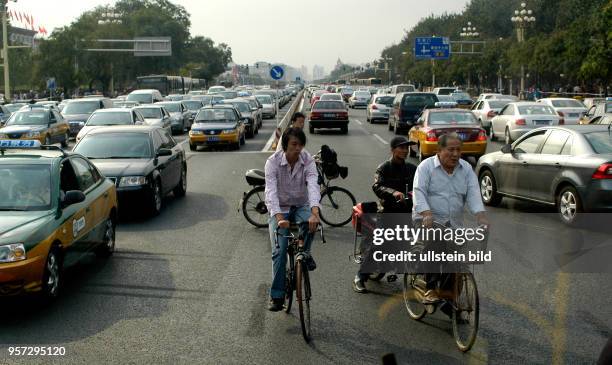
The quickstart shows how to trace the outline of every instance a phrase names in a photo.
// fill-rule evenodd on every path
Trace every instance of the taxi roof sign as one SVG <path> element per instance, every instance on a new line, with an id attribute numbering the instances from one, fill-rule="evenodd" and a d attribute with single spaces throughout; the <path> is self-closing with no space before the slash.
<path id="1" fill-rule="evenodd" d="M 40 141 L 36 140 L 0 140 L 0 148 L 3 149 L 15 148 L 20 149 L 37 149 L 41 148 L 41 144 Z"/>

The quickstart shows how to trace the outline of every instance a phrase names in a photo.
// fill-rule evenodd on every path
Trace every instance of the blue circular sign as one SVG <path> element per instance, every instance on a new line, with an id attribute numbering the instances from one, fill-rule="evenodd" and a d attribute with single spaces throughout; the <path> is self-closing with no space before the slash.
<path id="1" fill-rule="evenodd" d="M 279 80 L 283 78 L 284 74 L 284 69 L 280 66 L 273 66 L 270 70 L 270 76 L 275 80 Z"/>

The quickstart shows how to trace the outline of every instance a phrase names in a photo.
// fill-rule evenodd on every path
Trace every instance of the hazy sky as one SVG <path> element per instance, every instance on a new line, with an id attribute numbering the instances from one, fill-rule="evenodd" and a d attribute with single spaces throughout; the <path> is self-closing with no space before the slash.
<path id="1" fill-rule="evenodd" d="M 232 47 L 234 62 L 242 64 L 259 61 L 281 62 L 297 67 L 305 64 L 311 73 L 314 64 L 323 65 L 328 73 L 338 58 L 347 63 L 359 63 L 368 62 L 376 58 L 384 47 L 397 42 L 403 37 L 404 31 L 411 28 L 420 18 L 433 14 L 461 11 L 469 0 L 299 0 L 174 0 L 174 2 L 183 5 L 191 15 L 191 35 L 206 35 L 218 43 L 225 42 Z M 55 27 L 69 24 L 80 14 L 99 5 L 112 4 L 114 0 L 20 0 L 16 3 L 10 3 L 9 8 L 33 15 L 35 26 L 42 25 L 50 32 Z"/>

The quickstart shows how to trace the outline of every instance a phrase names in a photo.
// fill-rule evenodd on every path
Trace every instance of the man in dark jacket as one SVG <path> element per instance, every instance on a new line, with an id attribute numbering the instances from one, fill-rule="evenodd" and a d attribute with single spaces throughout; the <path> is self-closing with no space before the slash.
<path id="1" fill-rule="evenodd" d="M 412 191 L 414 176 L 417 169 L 415 165 L 406 162 L 410 146 L 414 144 L 404 137 L 400 136 L 392 139 L 390 143 L 391 151 L 391 158 L 379 165 L 376 171 L 374 183 L 372 187 L 374 192 L 380 200 L 380 204 L 384 213 L 411 213 L 412 207 L 411 200 L 406 201 L 405 198 L 407 193 Z M 359 293 L 366 293 L 365 283 L 369 274 L 358 273 L 354 279 L 353 284 L 354 290 Z"/>

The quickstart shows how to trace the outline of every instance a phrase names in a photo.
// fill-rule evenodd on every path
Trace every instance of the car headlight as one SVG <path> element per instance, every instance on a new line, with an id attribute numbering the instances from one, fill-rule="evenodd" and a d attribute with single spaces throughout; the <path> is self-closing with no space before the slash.
<path id="1" fill-rule="evenodd" d="M 13 244 L 3 245 L 0 246 L 0 263 L 5 263 L 26 260 L 26 253 L 24 245 L 22 243 Z"/>
<path id="2" fill-rule="evenodd" d="M 222 134 L 232 134 L 237 133 L 237 130 L 235 129 L 227 129 L 222 131 Z"/>
<path id="3" fill-rule="evenodd" d="M 138 186 L 145 185 L 147 184 L 147 180 L 145 176 L 127 176 L 121 178 L 119 186 L 121 187 Z"/>
<path id="4" fill-rule="evenodd" d="M 82 127 L 85 125 L 85 122 L 78 122 L 78 124 L 81 128 Z"/>
<path id="5" fill-rule="evenodd" d="M 199 130 L 191 130 L 190 133 L 190 135 L 202 135 L 204 134 L 203 131 Z"/>
<path id="6" fill-rule="evenodd" d="M 26 136 L 30 138 L 36 138 L 40 137 L 40 132 L 36 131 L 32 131 L 28 132 Z"/>

